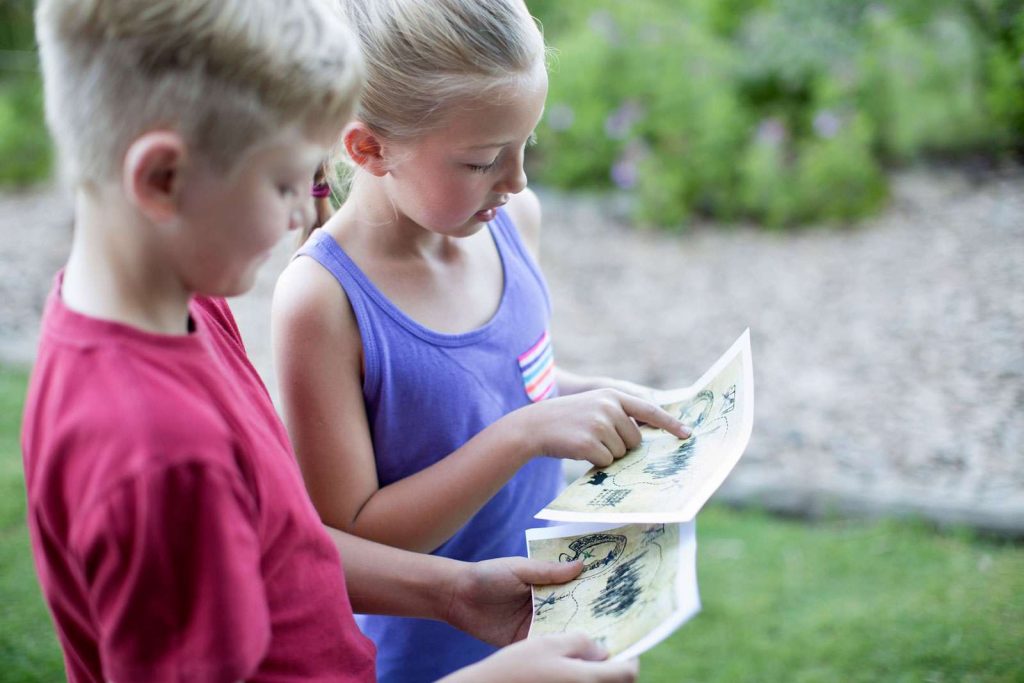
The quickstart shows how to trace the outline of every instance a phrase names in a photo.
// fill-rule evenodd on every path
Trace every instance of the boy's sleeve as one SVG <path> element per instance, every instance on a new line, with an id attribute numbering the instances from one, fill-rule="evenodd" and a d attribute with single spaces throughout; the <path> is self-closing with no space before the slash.
<path id="1" fill-rule="evenodd" d="M 270 646 L 270 622 L 263 580 L 254 501 L 237 477 L 220 467 L 193 462 L 159 468 L 133 477 L 120 484 L 76 524 L 72 544 L 96 621 L 104 675 L 112 681 L 238 681 L 254 672 Z"/>

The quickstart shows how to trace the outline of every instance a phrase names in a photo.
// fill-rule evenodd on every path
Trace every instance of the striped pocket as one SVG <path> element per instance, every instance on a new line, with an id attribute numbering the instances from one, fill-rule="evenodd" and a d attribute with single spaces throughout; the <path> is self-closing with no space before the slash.
<path id="1" fill-rule="evenodd" d="M 546 330 L 537 341 L 525 352 L 518 357 L 519 366 L 521 370 L 524 387 L 531 401 L 538 402 L 550 396 L 555 386 L 555 369 L 553 357 L 553 352 L 548 333 Z"/>

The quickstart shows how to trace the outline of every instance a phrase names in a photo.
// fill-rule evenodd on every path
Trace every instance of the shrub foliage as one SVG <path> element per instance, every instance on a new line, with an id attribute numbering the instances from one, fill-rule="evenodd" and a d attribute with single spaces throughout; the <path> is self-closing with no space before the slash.
<path id="1" fill-rule="evenodd" d="M 561 187 L 620 187 L 634 194 L 640 219 L 676 227 L 696 213 L 721 219 L 750 218 L 772 226 L 853 219 L 875 210 L 886 196 L 885 167 L 926 157 L 982 154 L 991 159 L 1019 156 L 1024 146 L 1024 0 L 896 0 L 886 3 L 861 0 L 574 0 L 528 0 L 557 53 L 552 61 L 550 97 L 530 169 L 544 182 Z"/>
<path id="2" fill-rule="evenodd" d="M 47 178 L 51 172 L 52 160 L 52 149 L 43 119 L 42 92 L 34 46 L 31 0 L 0 0 L 0 156 L 3 160 L 0 170 L 0 185 L 27 185 Z"/>

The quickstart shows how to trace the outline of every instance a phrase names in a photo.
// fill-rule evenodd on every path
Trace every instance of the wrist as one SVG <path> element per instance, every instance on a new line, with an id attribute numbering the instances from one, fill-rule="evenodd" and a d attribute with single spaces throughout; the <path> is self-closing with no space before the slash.
<path id="1" fill-rule="evenodd" d="M 471 570 L 472 564 L 467 562 L 449 559 L 445 558 L 444 574 L 440 584 L 441 590 L 434 591 L 438 598 L 434 606 L 435 610 L 431 617 L 457 627 L 457 615 L 459 607 L 460 596 L 463 592 L 461 587 L 466 572 Z"/>
<path id="2" fill-rule="evenodd" d="M 391 610 L 394 615 L 436 620 L 451 624 L 453 616 L 457 613 L 465 573 L 472 564 L 444 557 L 417 553 L 413 553 L 420 558 L 414 570 L 416 574 L 401 591 L 403 604 L 403 609 Z"/>
<path id="3" fill-rule="evenodd" d="M 499 442 L 508 445 L 515 460 L 519 466 L 525 465 L 543 450 L 533 426 L 533 415 L 536 411 L 537 404 L 528 404 L 508 414 L 494 424 L 501 431 Z"/>
<path id="4" fill-rule="evenodd" d="M 557 382 L 560 395 L 568 395 L 582 393 L 598 389 L 607 388 L 614 381 L 609 378 L 585 375 L 581 375 L 558 368 Z"/>
<path id="5" fill-rule="evenodd" d="M 592 391 L 604 389 L 616 389 L 619 381 L 609 377 L 599 376 L 589 376 L 581 378 L 581 382 L 583 387 L 582 391 Z"/>

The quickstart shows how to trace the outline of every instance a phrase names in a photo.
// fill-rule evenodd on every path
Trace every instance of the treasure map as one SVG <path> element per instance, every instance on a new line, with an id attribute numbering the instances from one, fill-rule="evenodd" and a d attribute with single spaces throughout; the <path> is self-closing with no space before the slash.
<path id="1" fill-rule="evenodd" d="M 536 516 L 546 520 L 614 523 L 665 523 L 691 521 L 737 463 L 748 443 L 753 425 L 753 379 L 748 329 L 717 362 L 694 384 L 684 389 L 660 393 L 657 399 L 664 409 L 675 415 L 694 431 L 690 438 L 682 441 L 666 431 L 641 426 L 643 441 L 639 446 L 605 468 L 593 468 L 572 483 Z"/>
<path id="2" fill-rule="evenodd" d="M 529 557 L 542 560 L 566 562 L 582 560 L 583 572 L 570 583 L 551 586 L 533 586 L 534 613 L 529 637 L 555 633 L 580 631 L 602 644 L 614 659 L 628 659 L 639 655 L 665 638 L 701 609 L 696 578 L 695 522 L 681 524 L 632 524 L 621 526 L 602 524 L 573 524 L 526 531 Z"/>

